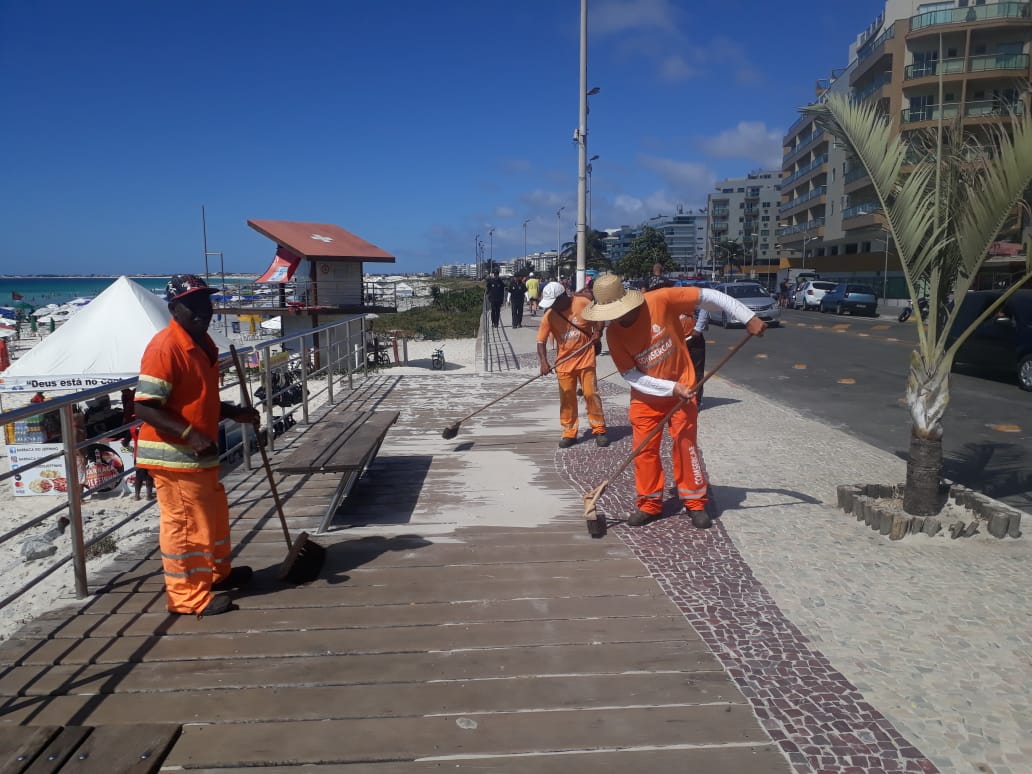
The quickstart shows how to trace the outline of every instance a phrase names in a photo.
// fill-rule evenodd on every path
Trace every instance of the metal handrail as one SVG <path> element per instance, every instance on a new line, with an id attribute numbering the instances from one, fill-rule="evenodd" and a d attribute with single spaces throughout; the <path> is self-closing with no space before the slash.
<path id="1" fill-rule="evenodd" d="M 0 545 L 66 511 L 72 553 L 55 561 L 0 601 L 1 610 L 65 564 L 72 562 L 76 597 L 82 599 L 88 594 L 85 553 L 87 549 L 115 532 L 153 504 L 149 502 L 100 534 L 86 540 L 83 527 L 82 510 L 83 498 L 94 492 L 79 486 L 79 451 L 114 435 L 119 435 L 139 422 L 125 424 L 80 441 L 76 440 L 74 412 L 77 404 L 137 387 L 138 379 L 133 377 L 50 399 L 44 402 L 0 413 L 0 427 L 57 411 L 61 420 L 61 450 L 0 474 L 0 484 L 55 459 L 64 459 L 68 485 L 66 501 L 0 535 Z M 303 422 L 308 423 L 310 402 L 324 394 L 328 403 L 334 402 L 334 381 L 347 379 L 346 388 L 352 390 L 354 373 L 368 373 L 364 342 L 364 315 L 356 315 L 345 320 L 328 323 L 297 333 L 267 340 L 252 346 L 241 346 L 238 351 L 242 358 L 257 352 L 259 359 L 259 370 L 248 369 L 247 379 L 257 375 L 266 385 L 266 397 L 258 408 L 264 412 L 268 445 L 274 450 L 276 417 L 273 413 L 275 395 L 271 389 L 273 370 L 295 367 L 301 381 Z M 246 425 L 240 425 L 240 442 L 227 446 L 220 455 L 221 460 L 241 453 L 245 468 L 251 470 L 252 430 Z M 276 345 L 291 353 L 284 363 L 273 357 L 271 350 Z M 220 370 L 231 371 L 231 359 L 226 355 L 219 360 Z M 131 467 L 120 473 L 116 480 L 122 480 L 136 469 Z M 235 380 L 222 385 L 222 389 L 233 388 Z M 314 344 L 315 336 L 323 336 L 317 348 Z M 314 382 L 325 380 L 324 386 L 316 387 Z M 280 421 L 293 411 L 284 411 Z"/>

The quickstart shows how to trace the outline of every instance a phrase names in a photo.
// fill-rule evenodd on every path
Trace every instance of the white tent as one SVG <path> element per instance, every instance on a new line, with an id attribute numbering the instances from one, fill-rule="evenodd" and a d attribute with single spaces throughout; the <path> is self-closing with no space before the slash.
<path id="1" fill-rule="evenodd" d="M 282 321 L 280 316 L 276 316 L 264 321 L 260 324 L 263 329 L 279 331 L 282 327 Z"/>
<path id="2" fill-rule="evenodd" d="M 0 374 L 0 392 L 35 390 L 79 390 L 137 376 L 143 351 L 155 333 L 167 326 L 170 316 L 166 303 L 146 288 L 122 276 L 60 327 Z M 208 332 L 222 353 L 229 353 L 230 342 L 212 327 Z"/>

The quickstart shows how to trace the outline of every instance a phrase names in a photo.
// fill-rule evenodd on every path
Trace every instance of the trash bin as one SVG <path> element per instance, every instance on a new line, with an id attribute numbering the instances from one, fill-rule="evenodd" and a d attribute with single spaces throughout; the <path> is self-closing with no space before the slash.
<path id="1" fill-rule="evenodd" d="M 241 333 L 239 321 L 231 321 L 231 327 L 233 334 L 237 334 Z"/>

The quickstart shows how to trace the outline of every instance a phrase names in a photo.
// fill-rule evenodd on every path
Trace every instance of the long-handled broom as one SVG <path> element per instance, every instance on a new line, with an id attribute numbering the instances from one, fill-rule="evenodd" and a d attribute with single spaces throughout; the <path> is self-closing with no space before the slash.
<path id="1" fill-rule="evenodd" d="M 546 374 L 539 373 L 497 398 L 446 427 L 442 432 L 442 438 L 449 440 L 456 436 L 462 423 L 538 379 Z M 559 364 L 567 361 L 577 355 L 589 346 L 594 345 L 594 338 L 566 356 L 556 361 L 547 373 L 551 373 Z"/>
<path id="2" fill-rule="evenodd" d="M 308 583 L 316 579 L 320 573 L 326 558 L 326 549 L 311 540 L 306 532 L 301 532 L 296 539 L 292 541 L 266 450 L 259 437 L 258 446 L 263 465 L 272 494 L 288 550 L 287 556 L 281 564 L 277 574 L 277 580 L 298 584 Z M 244 371 L 235 347 L 231 344 L 230 349 L 246 407 L 253 408 Z"/>
<path id="3" fill-rule="evenodd" d="M 687 398 L 682 398 L 675 403 L 663 418 L 645 437 L 608 478 L 595 488 L 583 496 L 584 506 L 584 516 L 589 534 L 594 538 L 604 537 L 606 533 L 606 522 L 604 516 L 597 511 L 597 501 L 608 487 L 655 437 L 664 428 L 676 411 L 683 406 Z M 691 394 L 697 392 L 699 388 L 725 365 L 749 340 L 753 335 L 747 333 L 745 337 L 729 351 L 727 355 L 710 371 L 692 386 Z"/>

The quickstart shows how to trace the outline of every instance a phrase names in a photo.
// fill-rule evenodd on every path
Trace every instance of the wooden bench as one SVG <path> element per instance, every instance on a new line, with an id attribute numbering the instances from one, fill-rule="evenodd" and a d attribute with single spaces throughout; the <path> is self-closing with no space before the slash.
<path id="1" fill-rule="evenodd" d="M 329 527 L 338 508 L 376 455 L 389 429 L 398 419 L 399 411 L 378 412 L 346 410 L 329 416 L 307 431 L 298 440 L 298 448 L 276 466 L 279 473 L 286 474 L 341 474 L 340 481 L 317 531 L 325 532 Z"/>

